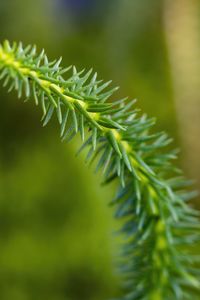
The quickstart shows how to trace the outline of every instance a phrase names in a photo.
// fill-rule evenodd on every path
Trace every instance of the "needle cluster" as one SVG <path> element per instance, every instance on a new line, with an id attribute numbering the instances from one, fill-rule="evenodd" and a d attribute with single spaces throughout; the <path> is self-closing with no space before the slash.
<path id="1" fill-rule="evenodd" d="M 26 100 L 33 99 L 36 105 L 41 106 L 43 113 L 43 125 L 47 124 L 55 113 L 60 125 L 60 133 L 62 140 L 70 141 L 76 134 L 80 134 L 82 141 L 80 151 L 87 149 L 86 162 L 96 164 L 96 170 L 102 170 L 104 184 L 118 179 L 118 189 L 115 197 L 110 204 L 115 206 L 115 217 L 123 220 L 123 225 L 120 231 L 126 238 L 122 249 L 123 257 L 120 268 L 124 285 L 124 295 L 120 300 L 165 300 L 198 298 L 199 287 L 198 270 L 196 266 L 200 257 L 193 253 L 193 244 L 199 242 L 199 229 L 198 212 L 187 203 L 196 194 L 188 189 L 190 182 L 185 179 L 179 169 L 175 167 L 173 161 L 176 157 L 176 151 L 164 149 L 172 140 L 164 133 L 152 133 L 151 129 L 156 121 L 141 114 L 135 106 L 135 100 L 130 101 L 126 98 L 110 102 L 108 100 L 118 88 L 109 89 L 110 82 L 105 83 L 97 79 L 97 74 L 91 71 L 77 71 L 75 67 L 69 67 L 64 69 L 60 66 L 61 60 L 50 62 L 43 50 L 38 56 L 36 47 L 28 46 L 24 48 L 22 44 L 5 42 L 0 47 L 0 79 L 4 80 L 3 86 L 8 86 L 9 91 L 16 89 L 19 98 L 25 95 Z"/>

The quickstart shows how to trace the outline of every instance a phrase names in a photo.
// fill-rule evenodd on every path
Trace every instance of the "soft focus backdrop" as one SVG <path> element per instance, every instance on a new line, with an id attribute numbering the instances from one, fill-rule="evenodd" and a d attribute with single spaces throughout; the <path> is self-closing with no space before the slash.
<path id="1" fill-rule="evenodd" d="M 40 123 L 41 113 L 31 102 L 25 105 L 22 101 L 17 100 L 15 93 L 9 94 L 1 87 L 0 95 L 0 300 L 7 300 L 81 300 L 102 300 L 118 294 L 118 280 L 117 272 L 113 271 L 117 259 L 118 245 L 113 235 L 116 225 L 112 219 L 113 212 L 106 207 L 114 192 L 114 187 L 99 188 L 100 176 L 93 176 L 93 170 L 85 169 L 83 157 L 75 158 L 74 155 L 79 143 L 78 139 L 70 145 L 61 144 L 56 121 L 51 123 L 47 128 L 42 128 Z M 100 77 L 106 80 L 113 79 L 115 85 L 122 86 L 117 96 L 130 96 L 138 99 L 138 106 L 149 115 L 158 117 L 157 129 L 166 131 L 175 138 L 174 146 L 182 149 L 178 164 L 184 168 L 186 174 L 197 181 L 196 185 L 200 187 L 200 104 L 200 5 L 198 0 L 100 0 L 0 0 L 0 40 L 9 39 L 37 45 L 40 51 L 43 47 L 51 59 L 63 56 L 63 65 L 75 64 L 78 69 L 94 67 Z M 194 205 L 200 206 L 197 199 Z"/>

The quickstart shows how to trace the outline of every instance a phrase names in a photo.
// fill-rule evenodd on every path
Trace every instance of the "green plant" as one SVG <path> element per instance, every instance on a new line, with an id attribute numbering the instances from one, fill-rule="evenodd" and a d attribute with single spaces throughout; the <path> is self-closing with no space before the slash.
<path id="1" fill-rule="evenodd" d="M 60 65 L 61 59 L 50 63 L 43 50 L 37 57 L 36 47 L 28 46 L 24 49 L 22 44 L 10 43 L 6 40 L 0 47 L 0 57 L 1 79 L 4 79 L 4 86 L 9 85 L 9 91 L 16 89 L 20 98 L 24 91 L 27 99 L 31 98 L 35 100 L 36 105 L 40 104 L 43 111 L 43 124 L 47 125 L 55 111 L 61 127 L 61 134 L 62 140 L 70 141 L 79 131 L 83 142 L 80 151 L 86 148 L 88 149 L 86 160 L 88 163 L 97 162 L 96 170 L 103 169 L 103 183 L 108 183 L 115 179 L 119 178 L 119 185 L 117 193 L 111 204 L 116 206 L 116 218 L 123 218 L 123 225 L 120 232 L 126 236 L 126 240 L 123 250 L 123 257 L 121 270 L 125 283 L 125 296 L 120 299 L 148 299 L 152 300 L 173 299 L 191 299 L 191 295 L 197 300 L 199 286 L 198 271 L 194 264 L 198 262 L 199 257 L 193 253 L 191 244 L 199 241 L 199 233 L 198 212 L 188 205 L 187 201 L 195 196 L 195 192 L 187 191 L 187 186 L 191 184 L 181 176 L 179 171 L 170 161 L 176 158 L 176 151 L 161 150 L 172 141 L 165 133 L 152 134 L 149 132 L 156 120 L 149 119 L 144 115 L 138 116 L 138 109 L 131 109 L 135 102 L 124 99 L 108 103 L 107 100 L 117 88 L 104 91 L 111 82 L 103 83 L 97 79 L 96 73 L 92 76 L 92 70 L 78 72 L 74 66 L 72 74 L 67 80 L 62 76 L 72 68 L 61 69 Z M 89 130 L 85 141 L 85 129 Z"/>

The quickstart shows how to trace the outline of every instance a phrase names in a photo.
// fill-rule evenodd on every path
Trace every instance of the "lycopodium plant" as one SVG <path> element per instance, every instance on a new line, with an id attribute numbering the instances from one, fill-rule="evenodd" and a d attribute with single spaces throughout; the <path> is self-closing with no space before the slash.
<path id="1" fill-rule="evenodd" d="M 103 83 L 92 70 L 78 72 L 75 67 L 63 69 L 60 65 L 61 60 L 50 62 L 43 51 L 37 56 L 36 47 L 28 46 L 24 48 L 21 43 L 10 43 L 6 40 L 0 47 L 0 65 L 1 73 L 0 78 L 5 80 L 3 86 L 9 86 L 9 91 L 15 89 L 18 93 L 18 97 L 25 95 L 26 99 L 33 99 L 36 105 L 40 105 L 43 112 L 43 124 L 47 125 L 55 111 L 61 128 L 60 133 L 62 140 L 69 141 L 80 132 L 82 143 L 80 150 L 87 149 L 87 163 L 96 163 L 96 170 L 101 169 L 103 174 L 103 182 L 108 183 L 114 180 L 118 181 L 118 189 L 115 197 L 110 204 L 115 206 L 115 217 L 123 220 L 123 225 L 120 231 L 126 237 L 122 251 L 123 258 L 120 267 L 124 284 L 124 295 L 120 299 L 135 300 L 162 300 L 185 299 L 199 299 L 199 286 L 198 269 L 199 257 L 194 251 L 194 244 L 199 242 L 199 231 L 198 212 L 187 203 L 195 194 L 187 188 L 191 181 L 185 180 L 178 169 L 171 163 L 176 157 L 176 151 L 164 150 L 171 140 L 165 133 L 150 133 L 155 120 L 139 113 L 135 107 L 135 100 L 131 101 L 125 98 L 117 101 L 107 101 L 116 90 L 116 88 L 108 89 L 110 82 Z"/>

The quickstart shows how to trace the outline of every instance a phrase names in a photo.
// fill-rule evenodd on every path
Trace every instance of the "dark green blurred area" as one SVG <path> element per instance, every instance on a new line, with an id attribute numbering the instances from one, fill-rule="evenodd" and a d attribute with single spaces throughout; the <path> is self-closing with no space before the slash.
<path id="1" fill-rule="evenodd" d="M 100 177 L 93 175 L 93 171 L 85 168 L 83 157 L 76 158 L 74 154 L 80 143 L 79 139 L 68 145 L 60 143 L 58 126 L 55 119 L 45 130 L 40 124 L 41 112 L 33 103 L 23 104 L 14 93 L 8 95 L 1 87 L 0 92 L 1 103 L 0 108 L 0 260 L 0 299 L 5 300 L 45 299 L 52 300 L 99 300 L 106 299 L 118 293 L 118 279 L 113 268 L 117 251 L 117 244 L 112 234 L 115 225 L 112 219 L 112 211 L 106 207 L 114 192 L 114 186 L 103 188 L 99 187 Z M 179 145 L 179 137 L 172 88 L 172 81 L 162 22 L 163 1 L 156 0 L 150 1 L 92 1 L 36 0 L 32 1 L 22 0 L 0 0 L 0 35 L 1 41 L 5 39 L 21 41 L 25 44 L 36 44 L 40 50 L 44 48 L 51 59 L 63 56 L 63 65 L 75 64 L 78 69 L 93 67 L 105 81 L 113 78 L 114 84 L 122 86 L 116 98 L 127 95 L 139 98 L 138 105 L 151 116 L 156 116 L 158 120 L 157 129 L 166 130 L 177 139 L 175 145 Z"/>

